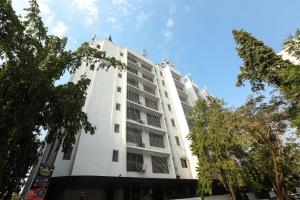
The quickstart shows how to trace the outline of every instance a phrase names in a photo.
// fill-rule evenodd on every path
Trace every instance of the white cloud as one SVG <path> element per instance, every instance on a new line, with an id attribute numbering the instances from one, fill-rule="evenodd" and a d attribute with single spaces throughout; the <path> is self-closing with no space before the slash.
<path id="1" fill-rule="evenodd" d="M 175 23 L 174 22 L 172 18 L 169 18 L 166 23 L 166 25 L 169 29 L 170 28 L 173 26 L 174 26 Z"/>
<path id="2" fill-rule="evenodd" d="M 107 18 L 107 21 L 112 23 L 116 23 L 117 21 L 115 17 L 111 16 Z"/>
<path id="3" fill-rule="evenodd" d="M 110 22 L 112 26 L 116 31 L 121 32 L 123 29 L 122 25 L 118 22 L 116 18 L 112 16 L 111 16 L 107 18 L 107 21 Z"/>
<path id="4" fill-rule="evenodd" d="M 163 31 L 162 33 L 164 37 L 164 41 L 166 42 L 172 39 L 173 35 L 171 31 L 167 30 L 168 31 Z"/>
<path id="5" fill-rule="evenodd" d="M 172 5 L 169 9 L 169 14 L 171 15 L 175 14 L 177 9 L 176 9 L 175 5 Z"/>
<path id="6" fill-rule="evenodd" d="M 97 5 L 98 0 L 73 0 L 72 3 L 72 5 L 76 7 L 79 10 L 85 12 L 85 16 L 86 24 L 89 25 L 93 23 L 94 21 L 94 19 L 98 19 L 98 10 L 96 5 Z"/>
<path id="7" fill-rule="evenodd" d="M 53 34 L 59 37 L 61 37 L 65 36 L 66 33 L 68 28 L 64 23 L 65 22 L 59 21 L 54 25 L 54 26 L 52 30 Z"/>
<path id="8" fill-rule="evenodd" d="M 137 22 L 137 26 L 139 26 L 143 24 L 149 17 L 150 16 L 144 13 L 145 12 L 140 12 L 138 16 L 136 18 Z"/>

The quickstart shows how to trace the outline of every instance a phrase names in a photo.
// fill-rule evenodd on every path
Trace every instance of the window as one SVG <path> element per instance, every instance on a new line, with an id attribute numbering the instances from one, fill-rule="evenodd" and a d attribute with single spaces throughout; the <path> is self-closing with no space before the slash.
<path id="1" fill-rule="evenodd" d="M 162 79 L 162 83 L 164 87 L 165 85 L 165 83 Z"/>
<path id="2" fill-rule="evenodd" d="M 128 66 L 127 69 L 128 71 L 136 75 L 138 75 L 138 74 L 137 70 L 134 69 Z"/>
<path id="3" fill-rule="evenodd" d="M 123 53 L 121 52 L 120 51 L 120 56 L 124 57 L 123 56 Z"/>
<path id="4" fill-rule="evenodd" d="M 127 108 L 127 118 L 133 120 L 141 122 L 140 115 L 140 111 L 136 109 L 128 107 Z"/>
<path id="5" fill-rule="evenodd" d="M 63 158 L 63 160 L 70 160 L 72 153 L 73 147 L 69 147 L 64 153 Z"/>
<path id="6" fill-rule="evenodd" d="M 145 85 L 143 85 L 144 91 L 145 91 L 154 95 L 155 95 L 155 89 L 152 88 Z"/>
<path id="7" fill-rule="evenodd" d="M 176 144 L 179 145 L 180 145 L 178 136 L 175 136 Z"/>
<path id="8" fill-rule="evenodd" d="M 112 161 L 114 162 L 118 162 L 118 150 L 113 150 Z"/>
<path id="9" fill-rule="evenodd" d="M 149 133 L 149 137 L 150 145 L 151 146 L 157 147 L 164 148 L 164 136 L 159 134 L 153 133 Z"/>
<path id="10" fill-rule="evenodd" d="M 147 98 L 145 98 L 145 105 L 150 108 L 157 110 L 158 110 L 158 106 L 156 101 L 151 100 Z"/>
<path id="11" fill-rule="evenodd" d="M 143 168 L 143 155 L 141 154 L 131 153 L 127 153 L 127 171 L 141 171 Z"/>
<path id="12" fill-rule="evenodd" d="M 167 157 L 153 156 L 151 156 L 152 168 L 152 172 L 155 173 L 160 173 L 167 174 L 169 173 L 168 166 L 168 162 Z"/>
<path id="13" fill-rule="evenodd" d="M 153 82 L 153 78 L 150 77 L 144 74 L 142 74 L 142 77 L 146 80 L 151 81 L 149 82 Z"/>
<path id="14" fill-rule="evenodd" d="M 166 91 L 165 92 L 165 97 L 168 98 L 168 95 Z"/>
<path id="15" fill-rule="evenodd" d="M 121 92 L 121 87 L 117 87 L 117 91 L 120 92 Z"/>
<path id="16" fill-rule="evenodd" d="M 172 126 L 175 127 L 175 124 L 174 119 L 171 119 Z"/>
<path id="17" fill-rule="evenodd" d="M 120 125 L 119 124 L 115 124 L 114 131 L 114 132 L 119 133 Z"/>
<path id="18" fill-rule="evenodd" d="M 150 125 L 155 126 L 160 128 L 161 126 L 160 117 L 154 115 L 148 114 L 147 115 L 147 123 Z"/>
<path id="19" fill-rule="evenodd" d="M 96 48 L 100 49 L 102 47 L 98 44 L 97 43 Z"/>
<path id="20" fill-rule="evenodd" d="M 136 93 L 129 90 L 127 90 L 127 99 L 129 100 L 137 103 L 140 104 L 139 97 L 140 96 Z"/>
<path id="21" fill-rule="evenodd" d="M 137 80 L 133 78 L 128 76 L 127 80 L 128 84 L 129 84 L 135 87 L 138 87 L 138 80 Z"/>
<path id="22" fill-rule="evenodd" d="M 133 63 L 137 63 L 138 62 L 134 59 L 130 57 L 126 58 L 131 62 Z"/>
<path id="23" fill-rule="evenodd" d="M 116 110 L 118 110 L 119 112 L 120 108 L 120 104 L 118 103 L 116 103 Z"/>
<path id="24" fill-rule="evenodd" d="M 122 78 L 122 74 L 120 73 L 118 73 L 118 77 L 121 78 Z"/>
<path id="25" fill-rule="evenodd" d="M 169 103 L 168 106 L 169 111 L 171 111 L 171 105 Z"/>
<path id="26" fill-rule="evenodd" d="M 182 168 L 187 168 L 187 163 L 185 159 L 182 158 L 180 159 Z"/>
<path id="27" fill-rule="evenodd" d="M 151 68 L 142 64 L 141 63 L 141 67 L 145 69 L 150 72 L 151 72 Z"/>
<path id="28" fill-rule="evenodd" d="M 126 141 L 129 142 L 137 144 L 141 144 L 142 142 L 142 138 L 141 131 L 137 129 L 128 127 L 127 126 Z"/>
<path id="29" fill-rule="evenodd" d="M 163 76 L 162 71 L 160 71 L 160 74 L 162 78 Z"/>

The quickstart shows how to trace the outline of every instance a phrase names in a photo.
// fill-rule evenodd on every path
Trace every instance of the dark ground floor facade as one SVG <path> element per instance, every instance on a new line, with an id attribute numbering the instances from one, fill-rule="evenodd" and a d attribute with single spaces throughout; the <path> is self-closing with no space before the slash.
<path id="1" fill-rule="evenodd" d="M 143 178 L 115 177 L 91 176 L 68 176 L 66 177 L 55 177 L 51 179 L 46 198 L 48 200 L 161 200 L 182 198 L 197 197 L 197 181 L 193 179 L 165 179 Z"/>

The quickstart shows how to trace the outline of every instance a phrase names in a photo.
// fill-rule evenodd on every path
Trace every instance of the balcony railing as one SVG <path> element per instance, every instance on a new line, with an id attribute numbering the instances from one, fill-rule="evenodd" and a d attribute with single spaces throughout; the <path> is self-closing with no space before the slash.
<path id="1" fill-rule="evenodd" d="M 153 101 L 147 98 L 145 98 L 145 103 L 146 107 L 153 108 L 151 109 L 158 110 L 158 103 L 155 101 Z"/>
<path id="2" fill-rule="evenodd" d="M 155 89 L 152 88 L 147 86 L 145 84 L 143 85 L 144 91 L 145 91 L 151 94 L 155 95 Z"/>

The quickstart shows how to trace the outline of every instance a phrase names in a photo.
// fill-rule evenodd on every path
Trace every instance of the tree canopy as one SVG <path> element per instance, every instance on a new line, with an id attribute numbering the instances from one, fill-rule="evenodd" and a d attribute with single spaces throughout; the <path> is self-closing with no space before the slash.
<path id="1" fill-rule="evenodd" d="M 281 56 L 276 54 L 272 48 L 265 45 L 262 41 L 258 40 L 249 33 L 243 30 L 233 30 L 233 35 L 236 42 L 238 55 L 243 59 L 243 66 L 240 67 L 240 73 L 238 76 L 237 86 L 241 86 L 246 81 L 250 82 L 253 91 L 263 91 L 266 85 L 271 86 L 279 91 L 290 103 L 290 115 L 291 115 L 293 124 L 299 128 L 300 126 L 300 66 L 294 64 L 287 60 L 283 60 Z M 297 55 L 300 49 L 299 42 L 299 33 L 295 38 L 291 38 L 285 42 L 285 49 L 293 55 Z"/>
<path id="2" fill-rule="evenodd" d="M 13 191 L 18 192 L 29 169 L 37 160 L 38 156 L 38 150 L 44 142 L 38 139 L 42 129 L 48 132 L 45 142 L 49 143 L 57 139 L 63 144 L 63 150 L 75 142 L 75 136 L 81 128 L 88 133 L 93 134 L 96 128 L 89 122 L 86 114 L 82 110 L 85 100 L 86 90 L 89 84 L 89 80 L 84 76 L 76 83 L 71 82 L 61 85 L 56 86 L 55 83 L 67 71 L 74 72 L 84 61 L 89 65 L 96 65 L 97 69 L 102 68 L 107 69 L 111 67 L 122 69 L 126 66 L 114 58 L 107 57 L 105 53 L 90 47 L 89 43 L 84 43 L 77 49 L 73 51 L 65 50 L 67 42 L 67 38 L 61 38 L 49 34 L 41 19 L 38 5 L 36 0 L 30 0 L 30 6 L 26 10 L 27 15 L 23 18 L 18 17 L 12 7 L 10 0 L 2 0 L 0 6 L 0 126 L 0 198 L 9 199 Z"/>

